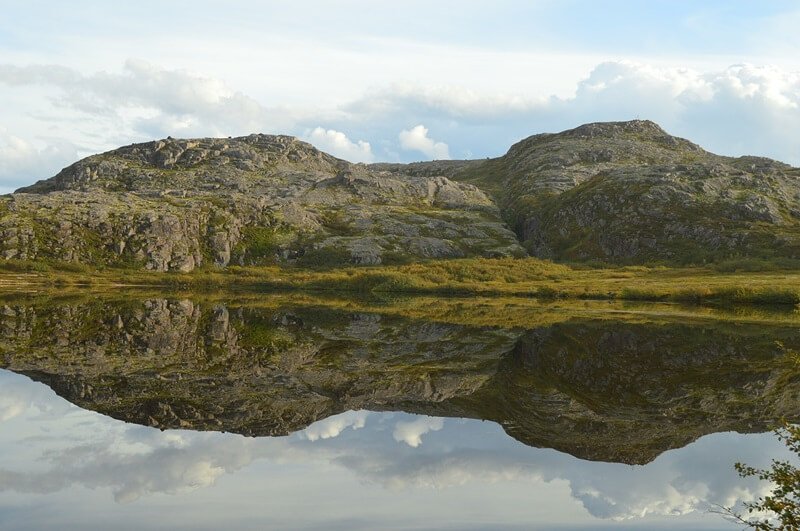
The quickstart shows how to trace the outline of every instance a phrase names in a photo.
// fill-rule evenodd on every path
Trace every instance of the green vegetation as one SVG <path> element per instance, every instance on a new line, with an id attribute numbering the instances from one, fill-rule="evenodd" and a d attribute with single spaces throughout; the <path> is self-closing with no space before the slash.
<path id="1" fill-rule="evenodd" d="M 735 468 L 742 478 L 753 477 L 773 483 L 772 492 L 768 496 L 759 497 L 757 501 L 744 504 L 748 514 L 744 515 L 737 512 L 732 508 L 724 508 L 722 513 L 737 522 L 746 526 L 760 531 L 783 530 L 787 531 L 800 529 L 800 469 L 788 461 L 773 460 L 770 469 L 760 469 L 737 462 Z M 785 423 L 775 432 L 778 437 L 795 456 L 800 456 L 800 426 Z"/>
<path id="2" fill-rule="evenodd" d="M 725 273 L 740 272 L 755 272 L 770 271 L 793 270 L 800 270 L 800 260 L 795 259 L 777 258 L 770 259 L 748 258 L 731 258 L 733 259 L 724 260 L 713 265 L 713 268 L 717 271 Z"/>
<path id="3" fill-rule="evenodd" d="M 324 228 L 333 235 L 340 236 L 349 236 L 358 235 L 359 233 L 352 224 L 345 216 L 342 212 L 333 209 L 329 209 L 320 214 L 320 220 Z"/>
<path id="4" fill-rule="evenodd" d="M 796 189 L 796 170 L 776 162 L 763 160 L 757 169 L 745 160 L 721 157 L 705 151 L 683 139 L 672 137 L 649 121 L 588 124 L 563 133 L 532 136 L 517 143 L 502 157 L 454 167 L 450 178 L 476 185 L 494 198 L 504 218 L 530 253 L 563 261 L 585 262 L 601 259 L 617 265 L 659 263 L 675 267 L 716 265 L 726 272 L 771 269 L 776 262 L 783 262 L 782 269 L 800 267 L 800 225 L 791 200 L 780 189 Z"/>
<path id="5" fill-rule="evenodd" d="M 277 227 L 250 226 L 242 228 L 242 239 L 235 249 L 233 253 L 236 257 L 245 254 L 248 260 L 255 263 L 270 264 L 275 263 L 277 254 L 283 246 L 293 241 L 296 235 L 293 232 L 284 228 Z"/>
<path id="6" fill-rule="evenodd" d="M 298 266 L 319 270 L 361 264 L 408 265 L 431 258 L 522 256 L 528 254 L 567 263 L 655 266 L 707 269 L 724 274 L 800 270 L 800 213 L 793 198 L 800 196 L 800 170 L 768 159 L 720 157 L 685 140 L 671 136 L 651 121 L 592 123 L 562 133 L 535 135 L 514 144 L 505 155 L 494 159 L 397 164 L 349 165 L 290 137 L 262 135 L 224 139 L 171 139 L 126 147 L 78 161 L 50 180 L 39 182 L 0 202 L 0 225 L 5 236 L 0 246 L 3 256 L 79 261 L 99 268 L 111 266 L 186 270 L 211 264 L 286 265 L 287 272 Z M 428 272 L 397 269 L 354 274 L 346 289 L 478 292 L 511 292 L 544 297 L 576 296 L 561 286 L 524 285 L 528 280 L 484 279 L 468 264 L 478 276 L 445 273 L 440 280 Z M 628 284 L 625 296 L 662 300 L 791 300 L 787 293 L 749 293 L 747 283 L 724 286 L 730 290 L 705 292 L 703 285 L 690 285 L 685 293 L 656 289 L 648 282 L 643 286 Z M 587 288 L 590 296 L 622 297 L 618 286 L 607 286 L 601 277 L 598 285 Z M 314 286 L 335 280 L 328 272 Z M 249 278 L 259 276 L 259 272 L 238 272 Z M 391 274 L 391 281 L 373 276 Z M 280 270 L 280 277 L 297 275 Z"/>

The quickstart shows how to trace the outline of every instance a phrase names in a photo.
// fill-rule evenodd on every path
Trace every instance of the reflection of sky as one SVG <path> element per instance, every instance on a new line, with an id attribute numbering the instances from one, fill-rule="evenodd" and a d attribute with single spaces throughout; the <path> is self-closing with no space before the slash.
<path id="1" fill-rule="evenodd" d="M 229 434 L 158 430 L 119 422 L 68 404 L 44 386 L 13 373 L 0 372 L 0 529 L 106 529 L 176 528 L 211 529 L 317 528 L 322 529 L 530 529 L 533 523 L 548 528 L 646 527 L 729 528 L 719 515 L 706 513 L 711 504 L 729 505 L 757 494 L 757 484 L 738 479 L 731 465 L 738 460 L 761 466 L 784 451 L 770 435 L 715 434 L 679 450 L 667 452 L 646 466 L 586 462 L 550 449 L 529 448 L 507 436 L 496 424 L 471 420 L 444 419 L 396 413 L 348 412 L 323 420 L 289 437 L 255 439 Z"/>

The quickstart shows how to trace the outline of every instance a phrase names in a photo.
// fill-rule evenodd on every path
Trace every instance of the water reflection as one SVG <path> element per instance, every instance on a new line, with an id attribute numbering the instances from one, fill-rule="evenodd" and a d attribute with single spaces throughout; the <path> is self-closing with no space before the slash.
<path id="1" fill-rule="evenodd" d="M 726 319 L 699 320 L 635 314 L 600 318 L 576 313 L 550 315 L 545 307 L 537 309 L 528 328 L 512 314 L 516 326 L 482 326 L 471 314 L 446 322 L 350 308 L 258 300 L 247 303 L 213 300 L 127 298 L 122 301 L 95 299 L 87 301 L 22 300 L 6 304 L 0 316 L 0 365 L 45 383 L 74 404 L 126 421 L 157 427 L 226 431 L 256 436 L 285 435 L 305 428 L 313 422 L 350 410 L 402 411 L 437 417 L 462 417 L 496 421 L 514 438 L 532 446 L 554 448 L 586 459 L 645 464 L 667 449 L 681 447 L 705 434 L 723 431 L 768 431 L 780 417 L 795 418 L 798 410 L 800 381 L 795 352 L 800 351 L 800 329 L 793 323 L 744 322 Z M 400 430 L 397 436 L 414 440 L 415 425 Z"/>
<path id="2" fill-rule="evenodd" d="M 619 520 L 705 511 L 711 504 L 732 504 L 764 493 L 758 484 L 737 479 L 730 464 L 740 458 L 755 464 L 767 464 L 770 457 L 783 456 L 784 448 L 769 435 L 742 435 L 723 433 L 705 437 L 683 449 L 666 452 L 645 467 L 584 461 L 556 451 L 528 447 L 508 437 L 496 424 L 470 420 L 419 416 L 402 413 L 348 412 L 323 420 L 289 437 L 253 438 L 212 432 L 166 431 L 127 424 L 72 407 L 40 385 L 24 377 L 3 371 L 0 376 L 4 403 L 28 404 L 5 416 L 0 443 L 0 493 L 52 494 L 78 487 L 111 491 L 117 503 L 138 502 L 158 494 L 184 494 L 201 489 L 219 485 L 227 489 L 221 478 L 258 465 L 271 475 L 244 479 L 253 488 L 267 482 L 281 482 L 287 470 L 300 475 L 308 486 L 333 465 L 356 477 L 361 484 L 384 486 L 386 496 L 402 501 L 409 491 L 441 492 L 472 485 L 491 486 L 484 494 L 497 504 L 510 488 L 525 491 L 532 504 L 543 491 L 558 484 L 593 517 Z M 328 492 L 343 503 L 353 500 L 344 492 Z M 572 507 L 569 499 L 556 500 L 566 512 Z M 311 487 L 306 495 L 320 495 Z M 61 412 L 54 425 L 55 411 Z"/>
<path id="3" fill-rule="evenodd" d="M 800 385 L 794 352 L 800 349 L 800 330 L 791 318 L 689 316 L 682 310 L 596 312 L 592 309 L 540 307 L 486 312 L 477 302 L 439 311 L 439 316 L 420 316 L 413 306 L 369 306 L 361 302 L 268 299 L 100 298 L 22 298 L 4 301 L 0 315 L 0 364 L 14 372 L 0 370 L 0 528 L 42 528 L 47 511 L 23 518 L 18 507 L 49 506 L 66 512 L 75 528 L 101 528 L 99 513 L 133 529 L 144 526 L 210 528 L 235 522 L 234 528 L 299 528 L 528 528 L 531 522 L 568 528 L 596 527 L 601 519 L 635 527 L 642 517 L 649 527 L 724 528 L 724 520 L 702 516 L 712 504 L 730 505 L 755 498 L 765 486 L 737 478 L 731 464 L 739 460 L 760 467 L 785 451 L 769 434 L 739 435 L 731 432 L 765 432 L 779 417 L 796 415 Z M 126 509 L 143 504 L 149 511 Z"/>

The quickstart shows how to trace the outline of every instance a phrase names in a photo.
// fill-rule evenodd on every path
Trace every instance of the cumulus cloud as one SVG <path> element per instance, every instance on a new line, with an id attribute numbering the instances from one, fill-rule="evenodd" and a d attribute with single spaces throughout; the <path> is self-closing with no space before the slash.
<path id="1" fill-rule="evenodd" d="M 362 140 L 355 142 L 351 140 L 342 132 L 331 129 L 325 129 L 321 127 L 317 127 L 306 136 L 307 140 L 318 148 L 340 158 L 353 162 L 372 162 L 374 159 L 370 143 Z"/>
<path id="2" fill-rule="evenodd" d="M 15 87 L 40 86 L 56 88 L 59 92 L 52 99 L 54 105 L 69 108 L 101 118 L 115 120 L 140 135 L 154 136 L 198 134 L 219 136 L 260 131 L 267 123 L 277 127 L 287 125 L 284 110 L 268 109 L 252 98 L 230 88 L 221 80 L 184 70 L 167 70 L 144 61 L 131 59 L 125 62 L 122 73 L 102 72 L 86 75 L 75 70 L 56 65 L 0 65 L 0 83 Z"/>
<path id="3" fill-rule="evenodd" d="M 419 447 L 422 443 L 422 436 L 432 431 L 438 431 L 442 429 L 444 425 L 444 419 L 439 417 L 431 417 L 421 416 L 411 421 L 400 421 L 396 423 L 393 433 L 394 440 L 398 442 L 403 442 L 412 447 Z"/>
<path id="4" fill-rule="evenodd" d="M 126 431 L 116 426 L 98 435 L 99 440 L 70 448 L 45 451 L 41 460 L 49 465 L 45 471 L 31 473 L 0 469 L 0 490 L 43 494 L 57 492 L 77 483 L 92 488 L 110 488 L 117 502 L 128 503 L 150 494 L 159 493 L 174 494 L 211 486 L 222 474 L 234 472 L 262 455 L 253 453 L 258 450 L 254 442 L 241 437 L 219 437 L 207 434 L 195 434 L 182 444 L 177 444 L 169 438 L 162 438 L 133 453 L 124 447 L 130 443 Z"/>
<path id="5" fill-rule="evenodd" d="M 499 118 L 508 118 L 519 112 L 525 112 L 534 107 L 547 104 L 549 98 L 545 96 L 535 96 L 496 92 L 477 91 L 464 86 L 429 86 L 406 83 L 397 83 L 381 88 L 371 90 L 346 105 L 344 109 L 355 115 L 374 118 L 397 115 L 410 112 L 415 115 L 419 113 L 434 117 L 447 116 L 465 123 L 480 120 L 495 120 Z"/>
<path id="6" fill-rule="evenodd" d="M 316 441 L 320 439 L 327 439 L 339 436 L 345 429 L 350 428 L 357 431 L 365 426 L 369 412 L 363 411 L 350 411 L 324 419 L 313 424 L 302 431 L 299 435 L 310 441 Z"/>
<path id="7" fill-rule="evenodd" d="M 0 422 L 9 420 L 23 413 L 29 407 L 29 402 L 23 400 L 19 397 L 13 396 L 14 397 L 2 396 L 0 399 Z"/>
<path id="8" fill-rule="evenodd" d="M 800 73 L 785 71 L 771 66 L 734 65 L 718 72 L 700 72 L 689 69 L 655 67 L 632 62 L 601 63 L 579 84 L 575 98 L 554 103 L 554 108 L 574 121 L 590 117 L 599 120 L 627 119 L 638 116 L 655 120 L 672 133 L 687 137 L 713 151 L 729 155 L 753 154 L 770 156 L 796 164 L 800 163 L 800 140 L 785 132 L 800 126 Z"/>
<path id="9" fill-rule="evenodd" d="M 448 145 L 442 142 L 438 142 L 432 139 L 428 135 L 428 129 L 422 125 L 418 125 L 409 130 L 402 130 L 398 136 L 401 147 L 406 150 L 411 150 L 418 151 L 435 160 L 445 160 L 450 158 Z"/>
<path id="10" fill-rule="evenodd" d="M 786 133 L 800 127 L 800 72 L 788 71 L 774 66 L 736 65 L 717 71 L 703 71 L 687 68 L 657 66 L 629 61 L 615 61 L 597 64 L 584 79 L 576 81 L 574 94 L 568 97 L 477 92 L 466 87 L 436 87 L 396 85 L 373 91 L 350 103 L 345 109 L 354 117 L 384 124 L 414 120 L 446 132 L 449 148 L 460 153 L 472 153 L 477 157 L 501 155 L 513 142 L 535 133 L 556 132 L 594 121 L 615 121 L 639 118 L 655 120 L 670 133 L 688 138 L 715 152 L 726 155 L 763 155 L 800 165 L 800 137 Z M 415 149 L 432 157 L 430 141 L 421 140 L 427 135 L 421 128 L 405 132 L 407 138 L 415 140 Z M 375 128 L 373 135 L 382 134 Z"/>
<path id="11" fill-rule="evenodd" d="M 788 133 L 800 127 L 800 73 L 773 66 L 737 65 L 711 71 L 620 61 L 598 63 L 581 79 L 575 79 L 572 95 L 503 92 L 466 86 L 433 86 L 405 83 L 387 84 L 353 96 L 349 103 L 320 106 L 321 98 L 297 107 L 269 106 L 213 77 L 182 69 L 166 69 L 144 61 L 128 60 L 120 71 L 86 73 L 56 65 L 0 65 L 0 96 L 14 93 L 16 103 L 7 121 L 0 175 L 0 186 L 13 180 L 16 186 L 52 175 L 76 153 L 74 145 L 95 146 L 100 150 L 135 141 L 167 136 L 223 136 L 263 132 L 291 134 L 305 138 L 324 150 L 351 161 L 435 159 L 496 156 L 505 152 L 511 144 L 531 134 L 561 131 L 587 122 L 643 118 L 655 120 L 671 133 L 691 139 L 709 150 L 726 155 L 755 154 L 800 165 L 800 136 Z M 43 132 L 57 124 L 58 128 L 45 143 Z M 25 121 L 28 132 L 20 133 L 14 122 Z M 31 105 L 26 114 L 15 107 L 20 104 Z M 32 93 L 28 99 L 20 97 L 21 89 Z"/>
<path id="12" fill-rule="evenodd" d="M 296 134 L 308 129 L 306 117 L 311 115 L 316 121 L 327 119 L 327 113 L 307 108 L 266 107 L 251 97 L 229 87 L 221 80 L 182 69 L 166 69 L 144 61 L 127 60 L 120 71 L 87 73 L 57 65 L 26 65 L 0 64 L 0 98 L 13 95 L 16 106 L 8 110 L 0 136 L 0 188 L 21 186 L 51 176 L 61 168 L 83 156 L 133 142 L 165 137 L 232 136 L 258 132 Z M 356 153 L 366 160 L 370 154 L 367 144 L 356 143 Z M 26 128 L 27 134 L 19 133 Z"/>
<path id="13" fill-rule="evenodd" d="M 594 517 L 615 520 L 627 520 L 653 516 L 674 516 L 706 511 L 716 506 L 734 506 L 766 494 L 770 488 L 768 484 L 751 479 L 738 478 L 731 464 L 740 460 L 759 467 L 768 465 L 770 457 L 786 458 L 788 453 L 771 434 L 754 435 L 718 434 L 707 436 L 684 448 L 666 452 L 646 466 L 584 461 L 556 451 L 527 447 L 508 438 L 495 426 L 471 422 L 447 424 L 439 439 L 412 453 L 399 452 L 384 448 L 370 447 L 339 457 L 338 461 L 360 476 L 394 490 L 425 488 L 443 489 L 475 482 L 497 484 L 493 489 L 499 489 L 505 481 L 524 482 L 533 493 L 536 485 L 558 481 L 567 482 L 571 495 Z"/>

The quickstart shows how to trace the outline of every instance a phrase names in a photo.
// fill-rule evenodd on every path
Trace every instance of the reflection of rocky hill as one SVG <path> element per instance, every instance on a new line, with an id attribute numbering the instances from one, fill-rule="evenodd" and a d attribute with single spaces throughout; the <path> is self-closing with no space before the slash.
<path id="1" fill-rule="evenodd" d="M 269 309 L 213 303 L 156 299 L 145 301 L 80 303 L 37 301 L 8 303 L 0 316 L 0 365 L 40 380 L 77 405 L 128 421 L 160 427 L 231 431 L 251 435 L 278 435 L 298 430 L 317 420 L 348 409 L 401 410 L 415 413 L 488 419 L 501 423 L 509 434 L 527 444 L 554 448 L 588 459 L 641 463 L 705 434 L 724 430 L 765 431 L 781 415 L 794 415 L 800 401 L 797 365 L 787 353 L 800 347 L 800 332 L 796 328 L 724 324 L 675 324 L 574 319 L 526 331 L 436 323 L 373 314 L 300 307 Z"/>
<path id="2" fill-rule="evenodd" d="M 666 449 L 683 446 L 705 434 L 732 430 L 745 432 L 769 429 L 781 416 L 796 417 L 800 400 L 800 368 L 787 352 L 800 346 L 800 333 L 797 329 L 725 324 L 635 324 L 596 320 L 574 320 L 527 332 L 503 359 L 495 377 L 474 394 L 454 400 L 468 415 L 500 421 L 509 434 L 528 445 L 553 447 L 587 459 L 637 463 L 649 462 Z M 453 404 L 446 405 L 449 414 L 455 414 Z"/>
<path id="3" fill-rule="evenodd" d="M 125 420 L 166 428 L 216 429 L 254 435 L 281 435 L 300 429 L 314 421 L 348 409 L 398 409 L 399 401 L 417 408 L 458 395 L 472 393 L 494 374 L 502 355 L 513 348 L 516 335 L 506 330 L 473 328 L 387 318 L 376 315 L 332 312 L 317 308 L 262 310 L 180 301 L 150 300 L 121 307 L 103 303 L 74 306 L 6 306 L 1 320 L 4 366 L 44 382 L 75 404 Z"/>

